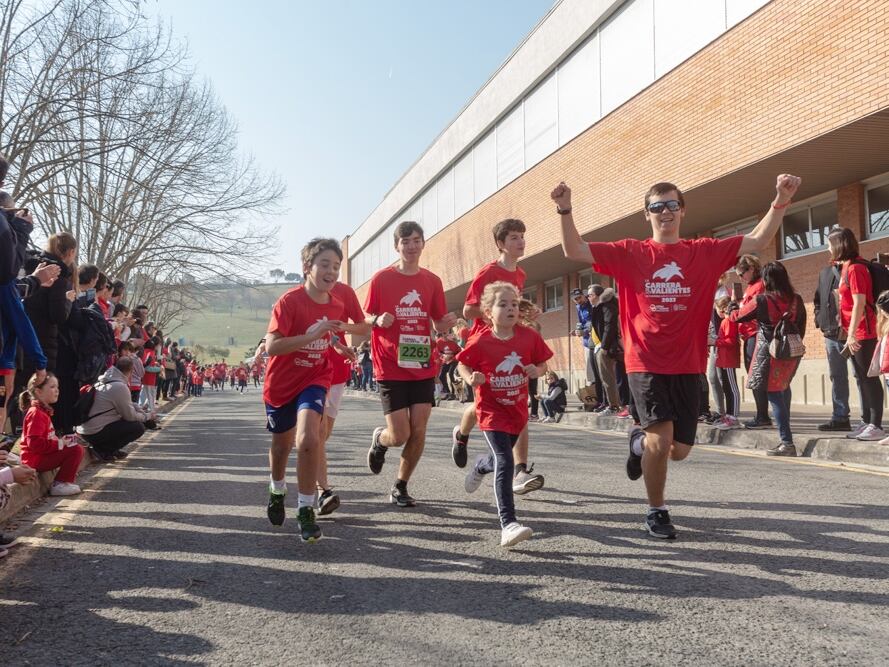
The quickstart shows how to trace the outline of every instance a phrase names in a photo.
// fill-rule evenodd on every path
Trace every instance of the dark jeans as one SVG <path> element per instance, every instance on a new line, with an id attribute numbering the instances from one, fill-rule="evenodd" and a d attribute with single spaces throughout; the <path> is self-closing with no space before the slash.
<path id="1" fill-rule="evenodd" d="M 769 421 L 768 405 L 769 401 L 766 389 L 755 389 L 750 391 L 753 395 L 756 406 L 756 421 L 765 422 Z M 744 344 L 745 367 L 749 375 L 750 368 L 757 337 L 754 335 L 747 339 Z"/>
<path id="2" fill-rule="evenodd" d="M 849 398 L 849 387 L 848 360 L 842 356 L 841 351 L 846 343 L 828 338 L 824 338 L 831 383 L 832 407 L 832 420 L 837 421 L 849 420 L 850 415 Z"/>
<path id="3" fill-rule="evenodd" d="M 861 396 L 863 420 L 865 424 L 871 424 L 882 429 L 883 401 L 884 397 L 883 386 L 880 377 L 868 377 L 867 372 L 878 342 L 876 338 L 867 340 L 859 341 L 861 346 L 858 352 L 854 353 L 851 358 L 854 372 Z"/>
<path id="4" fill-rule="evenodd" d="M 785 390 L 780 392 L 767 392 L 767 398 L 772 407 L 773 412 L 778 429 L 781 443 L 793 444 L 793 438 L 790 426 L 791 389 L 789 387 Z"/>
<path id="5" fill-rule="evenodd" d="M 374 385 L 373 378 L 373 370 L 372 363 L 368 362 L 369 363 L 362 363 L 362 384 L 361 389 L 366 391 L 369 387 L 372 391 Z"/>
<path id="6" fill-rule="evenodd" d="M 540 400 L 540 404 L 546 417 L 550 417 L 555 418 L 556 414 L 564 412 L 564 409 L 557 405 L 555 399 L 550 399 L 545 397 Z"/>
<path id="7" fill-rule="evenodd" d="M 538 378 L 529 378 L 528 384 L 528 388 L 530 400 L 530 414 L 535 417 L 538 417 L 539 403 L 539 399 L 537 398 L 538 390 Z"/>
<path id="8" fill-rule="evenodd" d="M 142 422 L 133 422 L 120 420 L 107 425 L 96 434 L 81 436 L 88 442 L 101 454 L 105 455 L 112 454 L 142 436 L 146 430 Z"/>
<path id="9" fill-rule="evenodd" d="M 494 491 L 501 527 L 516 521 L 514 503 L 513 483 L 514 469 L 513 448 L 519 436 L 497 431 L 482 431 L 491 451 L 486 460 L 478 462 L 476 470 L 482 474 L 495 473 Z"/>
<path id="10" fill-rule="evenodd" d="M 619 399 L 623 407 L 630 404 L 630 391 L 623 354 L 616 358 L 615 370 L 616 380 L 618 388 Z"/>

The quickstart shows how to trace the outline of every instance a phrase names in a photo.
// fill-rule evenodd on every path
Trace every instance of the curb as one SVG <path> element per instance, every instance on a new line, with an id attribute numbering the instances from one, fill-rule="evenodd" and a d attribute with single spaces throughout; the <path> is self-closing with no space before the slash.
<path id="1" fill-rule="evenodd" d="M 39 473 L 36 483 L 22 485 L 14 483 L 7 486 L 10 496 L 8 504 L 0 513 L 0 525 L 4 524 L 33 503 L 47 495 L 56 473 L 56 469 Z M 165 414 L 185 400 L 187 397 L 181 395 L 157 408 L 157 414 Z M 86 452 L 79 466 L 78 474 L 92 465 L 89 453 Z"/>
<path id="2" fill-rule="evenodd" d="M 843 438 L 830 437 L 826 438 L 810 433 L 795 433 L 795 444 L 800 457 L 851 464 L 884 467 L 889 468 L 889 446 Z M 773 429 L 756 430 L 740 429 L 724 431 L 705 424 L 699 424 L 695 444 L 759 450 L 772 449 L 777 443 L 777 431 Z M 570 411 L 564 413 L 560 424 L 581 427 L 596 431 L 608 431 L 627 434 L 633 425 L 632 420 L 598 416 L 585 411 Z M 461 412 L 465 404 L 453 401 L 443 401 L 437 408 Z M 347 389 L 345 395 L 367 399 L 376 398 L 378 394 Z"/>

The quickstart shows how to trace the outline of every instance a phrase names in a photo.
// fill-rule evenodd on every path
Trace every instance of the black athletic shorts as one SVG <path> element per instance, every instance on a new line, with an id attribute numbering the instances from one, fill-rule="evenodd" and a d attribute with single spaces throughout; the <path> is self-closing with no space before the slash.
<path id="1" fill-rule="evenodd" d="M 701 376 L 697 374 L 670 375 L 633 372 L 628 374 L 629 385 L 639 416 L 642 429 L 661 422 L 672 421 L 674 426 L 674 441 L 688 445 L 694 444 L 698 422 L 700 399 Z"/>
<path id="2" fill-rule="evenodd" d="M 384 414 L 388 414 L 414 405 L 423 403 L 434 404 L 434 397 L 435 383 L 433 378 L 421 380 L 397 381 L 376 380 L 379 387 Z"/>

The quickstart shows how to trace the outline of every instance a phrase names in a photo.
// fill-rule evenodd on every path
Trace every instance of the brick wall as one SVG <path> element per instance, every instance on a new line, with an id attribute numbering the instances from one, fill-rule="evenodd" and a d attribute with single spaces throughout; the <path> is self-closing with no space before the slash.
<path id="1" fill-rule="evenodd" d="M 852 0 L 826 3 L 821 0 L 775 0 L 749 18 L 430 239 L 424 252 L 423 265 L 441 276 L 446 289 L 458 297 L 478 269 L 497 255 L 490 229 L 500 218 L 517 217 L 527 222 L 526 256 L 530 257 L 554 247 L 559 241 L 559 222 L 548 194 L 561 179 L 572 186 L 578 228 L 582 235 L 600 229 L 597 238 L 622 238 L 627 232 L 608 226 L 640 209 L 643 192 L 653 182 L 670 179 L 687 192 L 889 107 L 889 3 L 882 0 Z M 541 316 L 544 336 L 557 352 L 553 365 L 563 371 L 584 368 L 579 341 L 566 335 L 576 320 L 568 289 L 576 284 L 576 274 L 565 275 L 556 264 L 550 277 L 565 276 L 565 310 Z M 855 228 L 863 239 L 864 193 L 860 184 L 854 183 L 837 190 L 840 223 Z M 787 260 L 787 266 L 798 290 L 810 304 L 824 252 Z M 805 338 L 814 362 L 824 349 L 813 326 Z M 866 256 L 889 249 L 889 239 L 862 244 Z M 750 192 L 751 201 L 766 205 L 773 195 L 772 191 Z M 763 259 L 777 257 L 777 243 Z M 362 298 L 367 286 L 357 289 Z"/>

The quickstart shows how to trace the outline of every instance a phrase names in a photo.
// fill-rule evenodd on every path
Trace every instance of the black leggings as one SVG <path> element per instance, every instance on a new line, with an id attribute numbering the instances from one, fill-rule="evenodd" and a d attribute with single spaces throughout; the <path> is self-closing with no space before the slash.
<path id="1" fill-rule="evenodd" d="M 717 368 L 725 399 L 725 410 L 727 415 L 737 417 L 739 413 L 740 401 L 740 392 L 737 383 L 736 372 L 734 368 Z"/>
<path id="2" fill-rule="evenodd" d="M 501 527 L 505 526 L 516 521 L 514 503 L 513 485 L 514 467 L 513 448 L 519 436 L 497 431 L 482 431 L 492 453 L 477 465 L 476 470 L 484 474 L 495 472 L 494 491 Z"/>
<path id="3" fill-rule="evenodd" d="M 882 382 L 880 376 L 868 377 L 867 372 L 878 343 L 877 338 L 859 341 L 861 346 L 858 352 L 854 353 L 851 358 L 854 372 L 861 396 L 863 420 L 865 424 L 872 424 L 880 429 L 882 425 L 883 401 L 884 395 Z"/>
<path id="4" fill-rule="evenodd" d="M 756 407 L 756 421 L 765 422 L 769 420 L 768 401 L 767 391 L 761 388 L 750 390 L 753 395 Z M 747 339 L 744 343 L 745 366 L 749 374 L 757 337 L 758 336 L 754 335 Z"/>
<path id="5" fill-rule="evenodd" d="M 528 388 L 530 400 L 530 415 L 537 417 L 539 413 L 539 399 L 537 398 L 538 388 L 538 378 L 529 378 L 528 383 Z"/>

